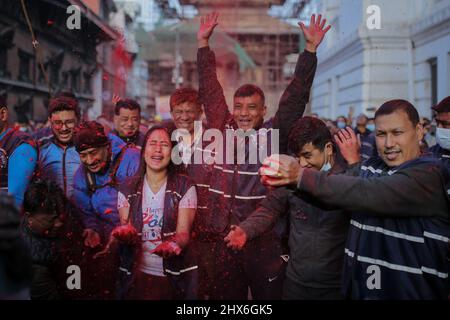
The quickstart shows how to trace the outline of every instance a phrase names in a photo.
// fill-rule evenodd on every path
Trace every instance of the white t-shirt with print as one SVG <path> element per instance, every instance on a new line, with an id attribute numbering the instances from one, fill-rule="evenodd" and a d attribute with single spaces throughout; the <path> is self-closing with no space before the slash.
<path id="1" fill-rule="evenodd" d="M 139 269 L 145 273 L 156 276 L 164 276 L 163 269 L 163 258 L 150 252 L 162 243 L 161 236 L 161 231 L 163 223 L 164 205 L 164 199 L 166 191 L 167 182 L 165 182 L 157 193 L 154 193 L 149 186 L 146 179 L 144 179 L 142 201 L 143 223 L 142 236 L 143 256 Z M 195 188 L 191 187 L 180 201 L 179 208 L 197 208 L 197 196 Z M 129 203 L 123 194 L 119 192 L 118 197 L 118 208 L 128 207 Z"/>

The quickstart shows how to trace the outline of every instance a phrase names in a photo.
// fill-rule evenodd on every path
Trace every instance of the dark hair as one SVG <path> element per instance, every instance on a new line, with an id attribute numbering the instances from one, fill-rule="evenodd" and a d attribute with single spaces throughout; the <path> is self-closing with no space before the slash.
<path id="1" fill-rule="evenodd" d="M 245 84 L 237 89 L 234 95 L 234 98 L 239 97 L 249 97 L 255 94 L 259 95 L 261 98 L 264 105 L 265 103 L 265 96 L 263 91 L 257 86 L 250 84 Z"/>
<path id="2" fill-rule="evenodd" d="M 385 102 L 375 113 L 375 119 L 380 116 L 385 115 L 389 115 L 395 112 L 402 111 L 406 113 L 409 119 L 413 125 L 415 127 L 420 121 L 419 115 L 416 109 L 409 101 L 403 100 L 397 99 L 399 100 L 393 100 Z"/>
<path id="3" fill-rule="evenodd" d="M 38 213 L 45 213 L 51 215 L 57 214 L 61 214 L 65 212 L 65 197 L 62 190 L 53 182 L 47 180 L 37 179 L 31 183 L 25 193 L 24 198 L 23 209 L 31 215 Z"/>
<path id="4" fill-rule="evenodd" d="M 438 103 L 436 106 L 432 107 L 432 109 L 438 113 L 445 112 L 450 112 L 450 96 L 448 96 Z"/>
<path id="5" fill-rule="evenodd" d="M 60 96 L 58 97 L 52 98 L 49 103 L 48 112 L 50 117 L 53 113 L 63 111 L 74 111 L 76 115 L 77 118 L 79 118 L 80 114 L 78 106 L 78 101 L 74 98 L 69 97 L 65 96 Z"/>
<path id="6" fill-rule="evenodd" d="M 200 108 L 200 104 L 199 100 L 198 91 L 194 89 L 190 88 L 179 88 L 174 91 L 170 97 L 169 103 L 170 107 L 170 111 L 172 111 L 174 107 L 180 104 L 187 102 L 195 104 L 198 108 Z"/>
<path id="7" fill-rule="evenodd" d="M 304 146 L 309 143 L 312 143 L 314 147 L 322 151 L 328 142 L 332 142 L 332 137 L 330 131 L 322 120 L 312 117 L 303 117 L 296 122 L 292 128 L 289 135 L 288 144 L 288 149 L 291 154 L 298 156 Z"/>
<path id="8" fill-rule="evenodd" d="M 171 150 L 176 145 L 171 139 L 172 134 L 174 127 L 169 124 L 164 125 L 156 125 L 150 128 L 146 133 L 144 137 L 141 151 L 139 167 L 135 175 L 139 177 L 139 181 L 145 178 L 146 171 L 147 167 L 145 160 L 145 153 L 148 140 L 150 136 L 153 132 L 157 130 L 161 130 L 166 131 L 168 135 L 171 142 Z M 170 160 L 168 168 L 168 172 L 169 174 L 175 171 L 175 164 Z"/>
<path id="9" fill-rule="evenodd" d="M 95 121 L 85 121 L 80 123 L 76 126 L 74 130 L 73 143 L 76 149 L 79 153 L 86 149 L 93 148 L 99 148 L 105 146 L 112 144 L 111 143 L 108 137 L 105 133 L 104 128 L 101 124 Z"/>
<path id="10" fill-rule="evenodd" d="M 141 107 L 140 104 L 136 101 L 132 99 L 120 99 L 116 104 L 114 110 L 115 115 L 118 116 L 120 113 L 120 111 L 122 108 L 132 110 L 138 110 L 140 116 L 141 111 Z"/>

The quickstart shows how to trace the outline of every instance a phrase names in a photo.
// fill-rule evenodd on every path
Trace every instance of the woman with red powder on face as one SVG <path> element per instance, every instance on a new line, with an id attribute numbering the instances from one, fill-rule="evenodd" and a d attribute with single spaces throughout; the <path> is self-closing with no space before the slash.
<path id="1" fill-rule="evenodd" d="M 122 226 L 116 229 L 112 234 L 121 241 L 121 262 L 119 279 L 119 297 L 129 299 L 195 299 L 197 288 L 197 267 L 188 245 L 192 223 L 194 218 L 197 205 L 197 197 L 195 187 L 188 177 L 175 171 L 171 158 L 173 146 L 168 129 L 161 126 L 155 126 L 148 131 L 145 137 L 141 157 L 140 167 L 136 175 L 128 180 L 119 188 L 118 207 Z"/>

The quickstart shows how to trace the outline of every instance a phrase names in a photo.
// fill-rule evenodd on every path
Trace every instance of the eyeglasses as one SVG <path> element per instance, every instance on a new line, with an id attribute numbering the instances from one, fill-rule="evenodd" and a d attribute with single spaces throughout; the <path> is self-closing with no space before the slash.
<path id="1" fill-rule="evenodd" d="M 56 128 L 61 128 L 65 125 L 67 128 L 71 128 L 75 127 L 76 121 L 77 120 L 68 120 L 64 121 L 58 120 L 54 120 L 53 122 L 52 120 L 52 125 Z"/>

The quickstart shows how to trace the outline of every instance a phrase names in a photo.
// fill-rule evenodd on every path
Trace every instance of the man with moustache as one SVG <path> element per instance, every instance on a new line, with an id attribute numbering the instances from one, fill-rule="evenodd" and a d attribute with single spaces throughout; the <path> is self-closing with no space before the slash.
<path id="1" fill-rule="evenodd" d="M 97 252 L 101 244 L 105 245 L 109 239 L 110 233 L 115 227 L 120 225 L 119 214 L 117 209 L 118 187 L 126 178 L 134 175 L 138 169 L 140 158 L 140 153 L 138 149 L 129 146 L 113 134 L 106 135 L 102 126 L 94 121 L 80 123 L 75 129 L 73 141 L 76 149 L 80 156 L 81 164 L 74 177 L 74 183 L 73 202 L 78 209 L 83 226 L 84 245 L 92 250 L 89 255 Z M 113 251 L 111 254 L 101 258 L 94 264 L 90 263 L 94 298 L 113 298 L 115 279 L 115 267 L 117 257 Z"/>
<path id="2" fill-rule="evenodd" d="M 114 112 L 114 129 L 112 132 L 127 144 L 131 145 L 138 148 L 138 149 L 142 148 L 143 141 L 144 135 L 139 129 L 141 121 L 141 107 L 137 101 L 130 99 L 119 99 L 115 105 Z"/>
<path id="3" fill-rule="evenodd" d="M 359 177 L 346 175 L 328 176 L 324 173 L 301 167 L 296 159 L 286 156 L 279 156 L 279 159 L 266 159 L 264 172 L 269 168 L 270 175 L 263 175 L 262 179 L 265 184 L 275 187 L 289 185 L 296 191 L 323 204 L 352 213 L 345 252 L 343 287 L 346 296 L 355 299 L 375 300 L 396 299 L 447 299 L 449 291 L 449 258 L 448 248 L 450 236 L 450 205 L 447 195 L 446 180 L 448 176 L 448 169 L 443 162 L 429 155 L 421 155 L 420 142 L 423 137 L 423 129 L 419 122 L 418 112 L 411 103 L 403 100 L 393 100 L 383 104 L 375 113 L 376 141 L 379 156 L 373 157 L 363 163 L 360 168 Z"/>

